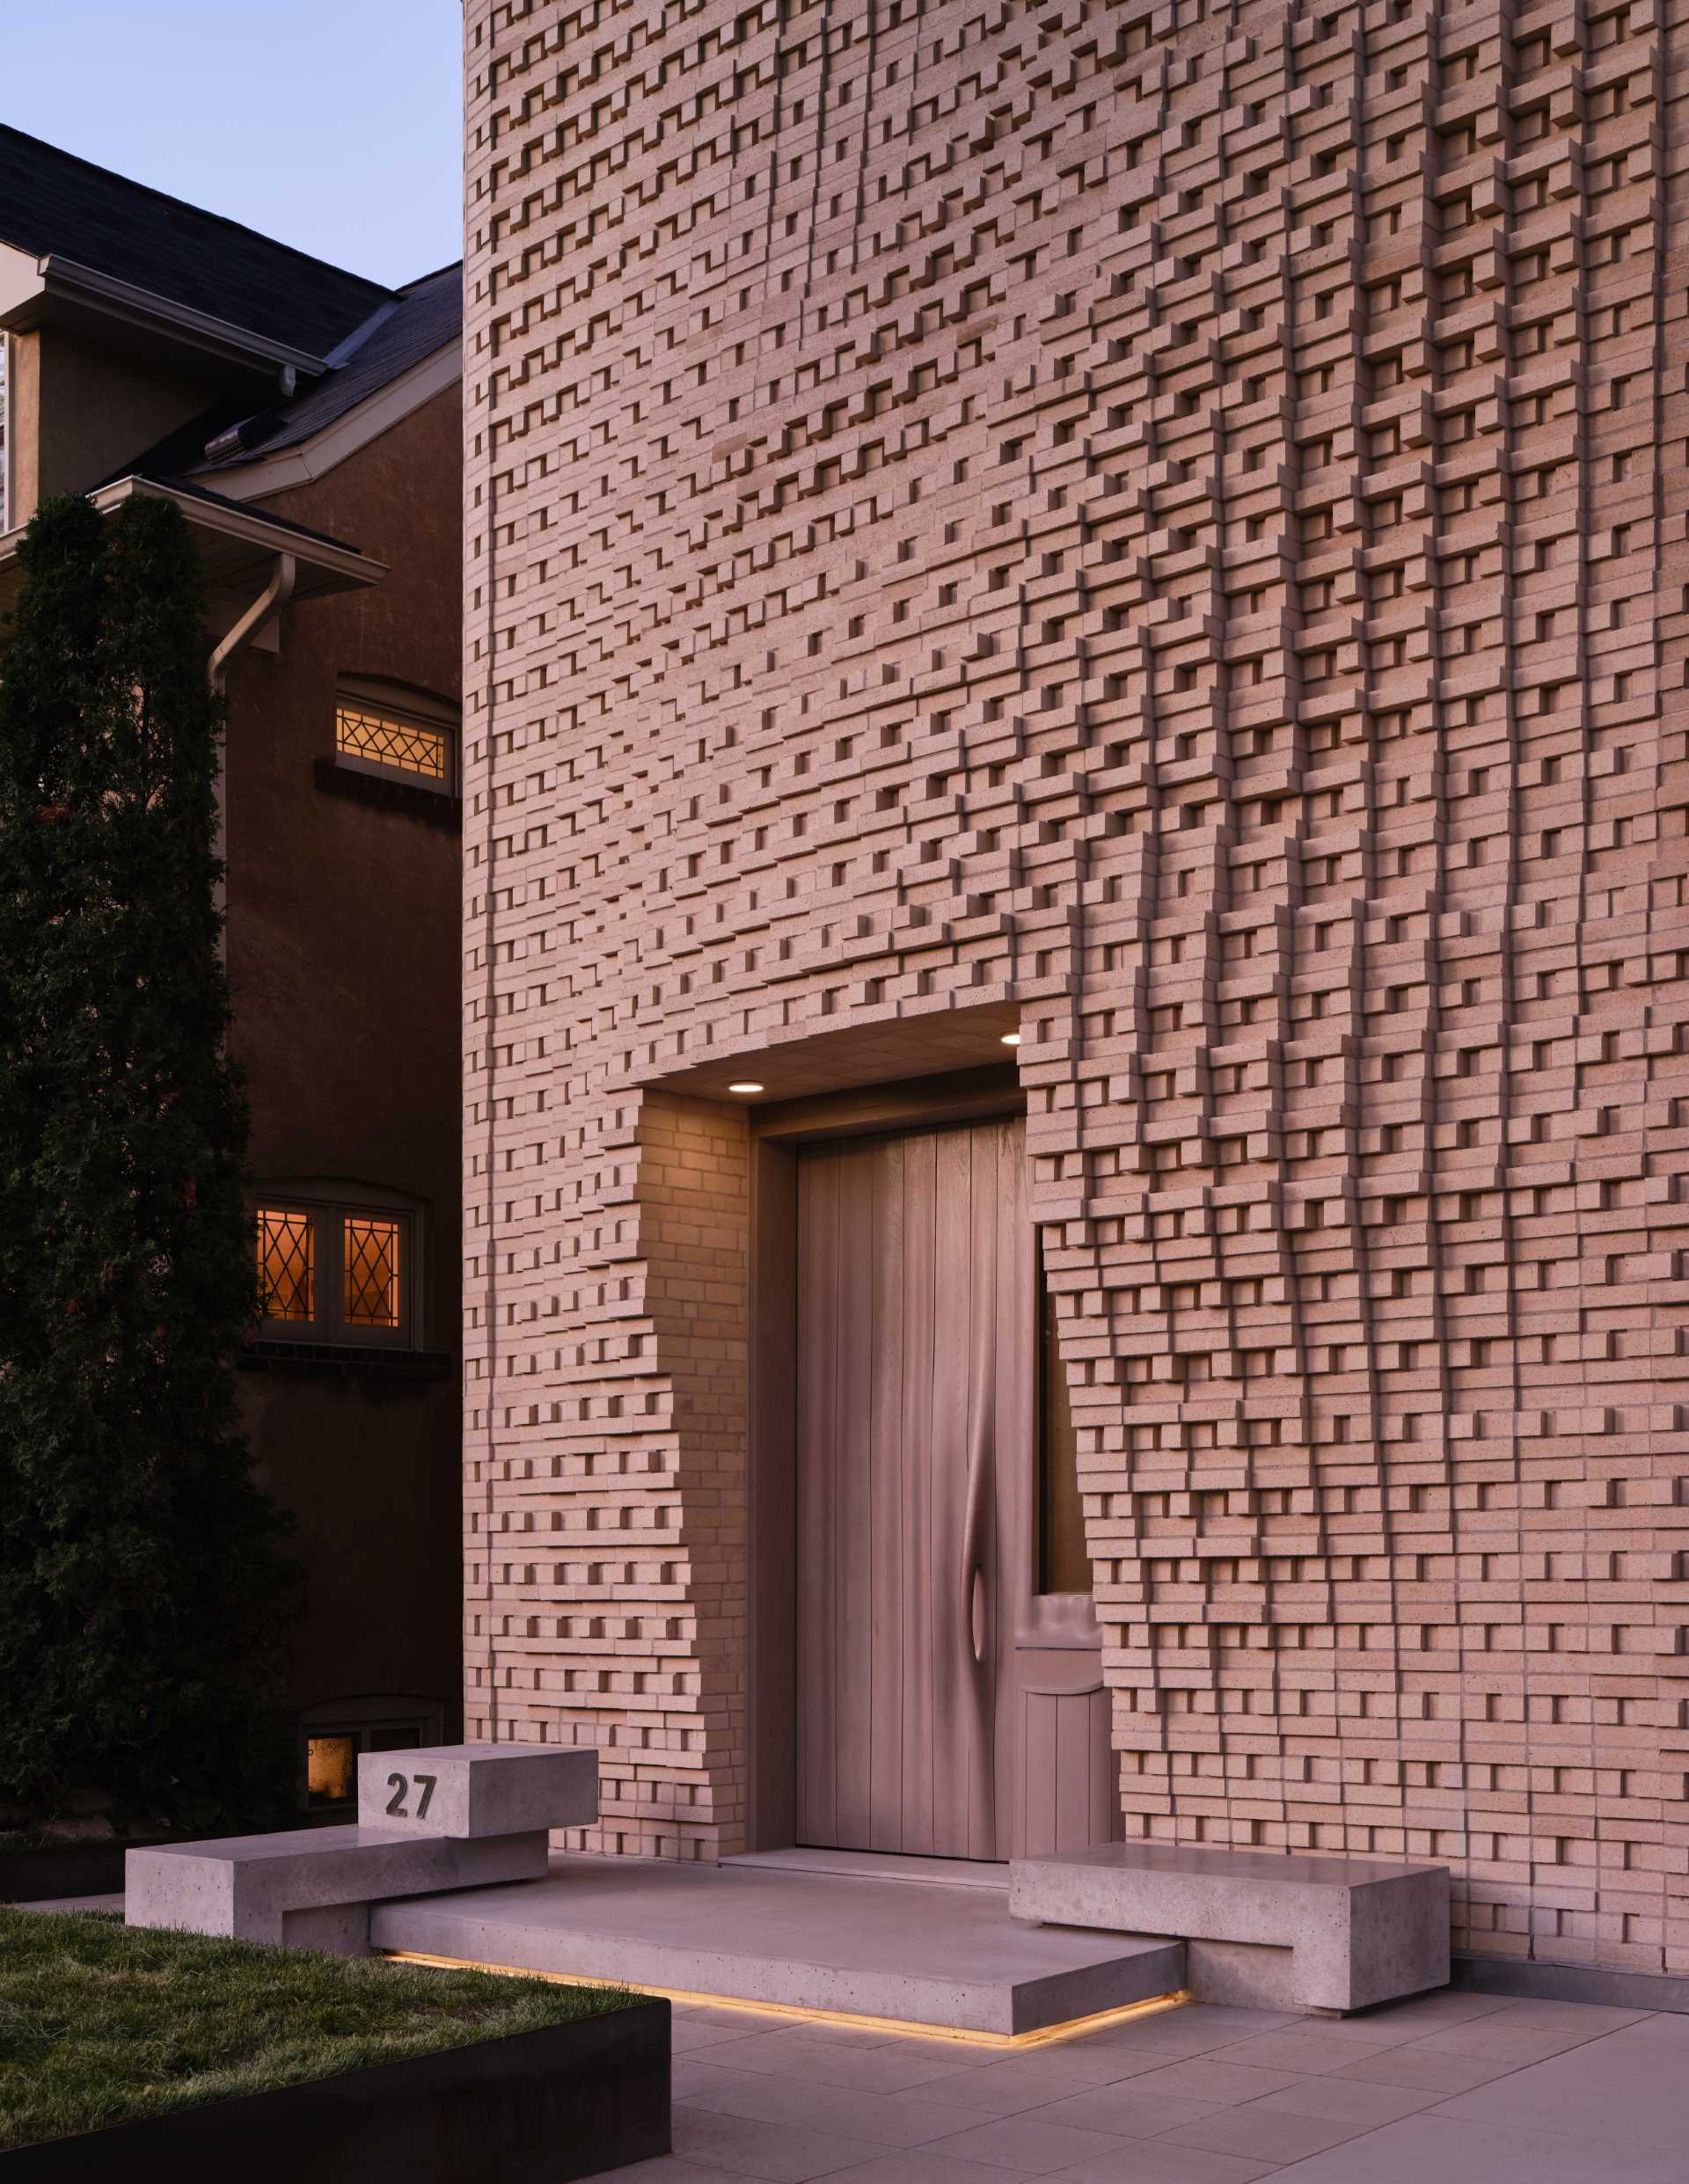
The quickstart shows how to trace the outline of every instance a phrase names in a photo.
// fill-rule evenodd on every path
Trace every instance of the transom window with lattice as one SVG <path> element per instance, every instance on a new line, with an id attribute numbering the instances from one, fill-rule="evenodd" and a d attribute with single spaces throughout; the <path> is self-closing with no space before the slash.
<path id="1" fill-rule="evenodd" d="M 258 1332 L 263 1339 L 408 1345 L 413 1340 L 411 1301 L 415 1284 L 414 1251 L 419 1225 L 413 1213 L 339 1203 L 286 1202 L 266 1194 L 256 1209 L 256 1249 L 261 1316 Z"/>
<path id="2" fill-rule="evenodd" d="M 337 708 L 336 730 L 338 752 L 442 783 L 449 778 L 450 751 L 449 737 L 437 730 L 362 708 L 342 705 Z"/>
<path id="3" fill-rule="evenodd" d="M 336 763 L 450 793 L 456 790 L 456 709 L 446 701 L 370 679 L 342 679 L 335 706 Z"/>

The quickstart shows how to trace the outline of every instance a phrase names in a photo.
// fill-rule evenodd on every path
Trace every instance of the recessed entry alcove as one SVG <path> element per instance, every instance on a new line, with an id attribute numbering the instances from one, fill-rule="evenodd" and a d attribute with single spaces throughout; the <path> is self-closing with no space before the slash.
<path id="1" fill-rule="evenodd" d="M 1076 1472 L 1076 1443 L 1028 1196 L 1025 1097 L 1013 1052 L 1020 1012 L 1003 1004 L 764 1048 L 663 1077 L 660 1089 L 743 1109 L 749 1131 L 749 1848 L 991 1862 L 1106 1842 L 1120 1832 L 1115 1769 Z"/>

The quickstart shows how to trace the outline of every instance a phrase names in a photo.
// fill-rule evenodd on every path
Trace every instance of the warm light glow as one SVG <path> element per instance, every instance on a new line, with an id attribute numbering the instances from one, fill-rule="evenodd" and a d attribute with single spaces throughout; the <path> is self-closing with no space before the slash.
<path id="1" fill-rule="evenodd" d="M 355 1794 L 358 1737 L 354 1735 L 333 1735 L 307 1738 L 307 1787 L 310 1797 L 330 1801 L 346 1801 Z"/>
<path id="2" fill-rule="evenodd" d="M 257 1216 L 257 1264 L 266 1318 L 306 1324 L 314 1318 L 315 1223 L 308 1212 L 260 1207 Z"/>
<path id="3" fill-rule="evenodd" d="M 377 1951 L 386 1961 L 456 1969 L 471 1969 L 494 1976 L 541 1979 L 552 1983 L 583 1986 L 613 1984 L 636 1993 L 666 1998 L 678 2005 L 742 2012 L 749 2015 L 859 2028 L 926 2040 L 940 2040 L 1013 2052 L 1060 2043 L 1188 2005 L 1195 1998 L 1184 1989 L 1017 2035 L 898 2020 L 662 1987 L 606 1975 L 557 1972 L 400 1949 Z"/>
<path id="4" fill-rule="evenodd" d="M 1018 1047 L 1021 1042 L 1021 1036 L 1018 1032 L 1002 1035 L 1001 1043 L 1012 1047 Z"/>
<path id="5" fill-rule="evenodd" d="M 728 1089 L 735 1094 L 755 1094 L 762 1092 L 765 1087 L 760 1083 L 746 1081 L 731 1084 Z"/>
<path id="6" fill-rule="evenodd" d="M 396 1219 L 347 1215 L 344 1223 L 345 1253 L 344 1319 L 348 1326 L 395 1328 L 400 1325 L 399 1292 L 399 1224 Z"/>
<path id="7" fill-rule="evenodd" d="M 444 783 L 450 776 L 450 747 L 448 736 L 442 732 L 344 703 L 336 709 L 336 748 L 344 754 Z"/>

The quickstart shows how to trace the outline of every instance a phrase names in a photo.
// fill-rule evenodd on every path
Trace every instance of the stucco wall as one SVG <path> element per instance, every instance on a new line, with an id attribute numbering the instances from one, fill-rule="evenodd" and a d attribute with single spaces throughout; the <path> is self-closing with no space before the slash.
<path id="1" fill-rule="evenodd" d="M 55 494 L 83 492 L 103 481 L 140 452 L 204 411 L 224 394 L 229 379 L 208 364 L 197 371 L 182 358 L 168 368 L 107 345 L 90 335 L 53 327 L 11 337 L 12 385 L 10 398 L 13 503 L 6 520 L 14 528 L 27 522 L 40 500 Z"/>
<path id="2" fill-rule="evenodd" d="M 590 1463 L 604 1557 L 485 1560 L 477 1685 L 499 1688 L 501 1734 L 628 1743 L 645 1837 L 687 1856 L 732 1846 L 735 1714 L 579 1691 L 593 1627 L 638 1674 L 658 1657 L 645 1622 L 683 1633 L 706 1683 L 730 1682 L 742 1658 L 683 1513 L 719 1451 L 684 1424 L 640 1217 L 641 1089 L 694 1055 L 779 1042 L 986 1001 L 1021 1004 L 1035 1209 L 1057 1274 L 1129 1835 L 1445 1859 L 1457 1867 L 1459 1938 L 1487 1951 L 1689 1970 L 1683 1815 L 1689 1671 L 1683 1395 L 1685 780 L 1681 705 L 1685 505 L 1678 34 L 1654 5 L 1087 4 L 1043 10 L 837 0 L 683 12 L 468 0 L 468 1406 L 486 1523 L 543 1533 Z M 625 1540 L 665 1511 L 661 1582 Z"/>

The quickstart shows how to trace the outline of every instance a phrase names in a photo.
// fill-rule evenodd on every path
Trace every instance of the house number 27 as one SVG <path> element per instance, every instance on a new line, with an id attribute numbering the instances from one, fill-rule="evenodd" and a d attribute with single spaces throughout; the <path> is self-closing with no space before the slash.
<path id="1" fill-rule="evenodd" d="M 385 1809 L 389 1815 L 426 1817 L 437 1778 L 430 1775 L 419 1774 L 413 1779 L 396 1771 L 387 1778 L 387 1786 L 391 1793 Z M 420 1794 L 413 1815 L 407 1813 L 406 1798 L 413 1782 Z"/>

